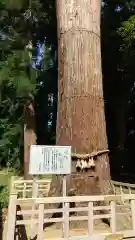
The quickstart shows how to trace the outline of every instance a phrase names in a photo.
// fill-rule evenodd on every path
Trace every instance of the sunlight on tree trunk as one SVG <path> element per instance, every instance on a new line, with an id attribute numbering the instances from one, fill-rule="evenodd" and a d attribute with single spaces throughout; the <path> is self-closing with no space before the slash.
<path id="1" fill-rule="evenodd" d="M 101 67 L 100 31 L 101 1 L 97 0 L 68 0 L 68 4 L 66 0 L 57 0 L 57 11 L 58 33 L 58 60 L 59 72 L 58 79 L 59 77 L 58 86 L 58 105 L 57 128 L 57 136 L 56 141 L 57 145 L 72 145 L 72 152 L 77 153 L 89 153 L 100 150 L 108 149 L 106 130 L 106 126 L 104 109 L 103 90 Z M 98 177 L 98 186 L 101 185 L 97 189 L 102 191 L 101 188 L 107 191 L 107 188 L 103 186 L 106 181 L 110 179 L 110 171 L 108 155 L 105 154 L 98 157 L 96 161 L 96 173 Z M 79 194 L 90 194 L 95 188 L 96 180 L 90 179 L 87 173 L 87 177 L 80 176 L 80 182 L 78 178 L 73 180 L 73 184 Z M 53 187 L 54 182 L 52 180 L 52 185 Z"/>

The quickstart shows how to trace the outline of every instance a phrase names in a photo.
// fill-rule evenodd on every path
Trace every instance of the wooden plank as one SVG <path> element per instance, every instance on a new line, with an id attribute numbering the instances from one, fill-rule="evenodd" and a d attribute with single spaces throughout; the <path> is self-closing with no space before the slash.
<path id="1" fill-rule="evenodd" d="M 17 216 L 20 216 L 23 215 L 21 216 L 26 215 L 33 215 L 31 214 L 38 215 L 39 213 L 39 211 L 37 210 L 20 210 L 22 211 L 17 211 Z"/>
<path id="2" fill-rule="evenodd" d="M 125 208 L 130 208 L 130 204 L 116 204 L 117 209 L 118 207 L 122 208 L 120 207 Z"/>
<path id="3" fill-rule="evenodd" d="M 38 192 L 42 192 L 47 195 L 49 190 L 45 189 L 39 189 Z M 23 188 L 22 190 L 17 189 L 18 194 L 19 193 L 22 193 L 23 192 Z M 31 192 L 32 194 L 32 189 L 27 190 L 26 188 L 25 192 Z"/>
<path id="4" fill-rule="evenodd" d="M 6 240 L 14 240 L 15 227 L 16 215 L 16 207 L 15 200 L 17 199 L 17 195 L 11 195 L 9 201 L 8 216 L 8 224 L 7 231 Z"/>
<path id="5" fill-rule="evenodd" d="M 94 221 L 96 219 L 107 219 L 111 218 L 111 214 L 105 214 L 101 215 L 94 215 L 93 217 Z"/>
<path id="6" fill-rule="evenodd" d="M 64 221 L 64 219 L 62 218 L 46 218 L 45 217 L 44 222 L 49 223 L 59 223 Z M 28 220 L 17 220 L 16 222 L 16 226 L 19 225 L 31 225 L 31 220 L 30 219 Z M 39 222 L 38 219 L 37 217 L 37 219 L 33 219 L 33 225 L 35 225 Z M 85 220 L 83 219 L 78 219 L 81 220 Z M 75 220 L 73 219 L 75 222 L 76 220 L 75 218 Z M 86 220 L 89 218 L 85 219 Z"/>
<path id="7" fill-rule="evenodd" d="M 25 185 L 17 186 L 19 185 L 15 186 L 16 189 L 20 189 L 23 190 L 24 188 L 27 189 L 32 189 L 33 186 L 31 185 L 26 185 L 26 183 L 23 184 Z M 48 187 L 48 185 L 44 185 L 42 186 L 37 184 L 39 189 L 47 189 Z"/>
<path id="8" fill-rule="evenodd" d="M 123 197 L 124 200 L 135 200 L 135 194 L 125 194 Z"/>
<path id="9" fill-rule="evenodd" d="M 69 212 L 83 212 L 81 211 L 85 212 L 88 212 L 88 207 L 76 207 L 72 208 L 69 208 Z"/>
<path id="10" fill-rule="evenodd" d="M 25 215 L 38 214 L 38 210 L 20 210 L 22 211 L 17 211 L 17 215 L 19 216 L 20 215 Z M 69 208 L 69 212 L 79 212 L 83 211 L 88 212 L 88 207 L 81 207 L 79 208 Z M 44 210 L 44 214 L 49 213 L 59 213 L 63 212 L 63 208 L 57 209 L 57 208 L 55 209 L 46 209 Z M 92 208 L 95 210 L 100 210 L 104 208 L 98 207 L 100 208 L 94 208 L 96 209 Z M 108 207 L 104 209 L 110 209 Z"/>
<path id="11" fill-rule="evenodd" d="M 68 220 L 73 221 L 79 221 L 88 220 L 88 216 L 73 216 L 68 218 L 70 219 Z"/>
<path id="12" fill-rule="evenodd" d="M 38 210 L 20 210 L 22 211 L 17 211 L 17 215 L 19 216 L 20 215 L 25 215 L 38 214 Z M 88 207 L 80 207 L 78 208 L 69 208 L 69 212 L 88 212 Z M 57 209 L 57 208 L 55 209 L 45 209 L 44 211 L 45 215 L 47 213 L 61 213 L 63 210 L 63 208 Z M 99 206 L 95 207 L 93 207 L 94 212 L 96 210 L 109 210 L 111 209 L 110 206 L 105 206 L 99 207 L 101 206 L 97 207 Z"/>
<path id="13" fill-rule="evenodd" d="M 56 223 L 63 222 L 64 221 L 63 217 L 59 218 L 45 218 L 44 221 L 48 223 Z"/>
<path id="14" fill-rule="evenodd" d="M 44 204 L 39 204 L 39 216 L 38 231 L 37 240 L 43 240 L 44 238 L 44 233 L 43 229 L 44 221 Z"/>
<path id="15" fill-rule="evenodd" d="M 89 202 L 88 205 L 88 234 L 90 237 L 93 233 L 93 228 L 94 230 L 93 223 L 93 202 Z"/>
<path id="16" fill-rule="evenodd" d="M 131 205 L 132 219 L 132 227 L 135 235 L 135 200 L 131 200 Z"/>
<path id="17" fill-rule="evenodd" d="M 95 211 L 100 210 L 110 210 L 112 208 L 109 206 L 97 206 L 93 207 L 94 212 Z"/>
<path id="18" fill-rule="evenodd" d="M 108 201 L 115 200 L 113 201 L 120 200 L 121 200 L 121 195 L 101 195 L 97 196 L 81 196 L 65 197 L 51 197 L 41 198 L 37 198 L 17 199 L 15 203 L 21 205 L 22 203 L 27 202 L 31 203 L 34 202 L 38 204 L 41 203 L 47 204 L 49 203 L 53 203 L 72 202 L 87 202 L 91 201 L 95 202 L 100 201 Z M 135 200 L 135 194 L 129 195 L 131 194 L 124 194 L 123 197 L 124 200 Z"/>
<path id="19" fill-rule="evenodd" d="M 113 234 L 116 233 L 116 202 L 115 201 L 111 201 L 111 229 Z"/>
<path id="20" fill-rule="evenodd" d="M 121 201 L 121 195 L 107 195 L 109 196 L 105 196 L 104 200 L 107 201 Z"/>
<path id="21" fill-rule="evenodd" d="M 18 225 L 22 226 L 20 225 L 31 225 L 31 219 L 27 220 L 17 220 L 16 222 L 16 226 Z M 38 222 L 38 217 L 37 219 L 33 219 L 33 225 L 37 224 Z M 8 238 L 7 240 L 9 240 Z"/>
<path id="22" fill-rule="evenodd" d="M 33 215 L 31 214 L 37 215 L 39 213 L 38 210 L 34 210 L 30 209 L 32 210 L 25 210 L 17 211 L 17 215 L 19 216 L 20 215 Z M 63 211 L 62 207 L 61 209 L 48 209 L 44 210 L 44 214 L 49 213 L 59 213 L 63 212 Z"/>
<path id="23" fill-rule="evenodd" d="M 100 201 L 106 201 L 117 200 L 121 199 L 121 195 L 94 195 L 96 196 L 92 195 L 94 196 L 81 196 L 65 197 L 50 197 L 46 198 L 42 199 L 44 198 L 35 199 L 36 202 L 39 203 L 43 202 L 44 203 L 53 203 L 70 202 L 87 202 L 91 201 L 95 202 Z M 128 199 L 130 199 L 130 195 L 128 195 Z M 21 202 L 21 199 L 17 200 Z M 135 195 L 134 196 L 135 198 Z"/>
<path id="24" fill-rule="evenodd" d="M 16 200 L 16 204 L 20 205 L 25 202 L 31 204 L 34 202 L 37 204 L 43 203 L 45 204 L 49 203 L 53 203 L 72 202 L 86 202 L 93 201 L 91 202 L 104 201 L 110 201 L 115 200 L 113 201 L 119 200 L 121 199 L 121 195 L 101 195 L 99 196 L 82 196 L 64 197 L 52 197 L 40 198 L 36 198 L 18 199 Z M 123 197 L 124 200 L 135 200 L 135 194 L 129 195 L 131 194 L 124 194 Z"/>
<path id="25" fill-rule="evenodd" d="M 124 212 L 126 213 L 117 212 L 117 215 L 126 215 L 131 216 L 131 212 Z"/>
<path id="26" fill-rule="evenodd" d="M 21 184 L 25 183 L 28 184 L 32 184 L 33 182 L 33 180 L 14 180 L 14 184 Z M 48 179 L 38 179 L 37 182 L 38 184 L 43 183 L 50 183 L 51 182 L 51 178 L 50 180 Z"/>

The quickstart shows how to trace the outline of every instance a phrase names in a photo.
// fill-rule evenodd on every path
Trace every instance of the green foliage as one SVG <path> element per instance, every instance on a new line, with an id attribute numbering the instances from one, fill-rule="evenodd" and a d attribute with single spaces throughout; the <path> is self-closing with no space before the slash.
<path id="1" fill-rule="evenodd" d="M 21 128 L 21 125 L 16 123 L 17 124 L 11 124 L 9 120 L 7 119 L 1 119 L 0 122 L 0 132 L 2 137 L 0 141 L 0 150 L 1 148 L 0 157 L 1 163 L 3 163 L 4 159 L 6 159 L 6 163 L 7 167 L 18 167 L 20 164 L 20 158 L 19 160 L 20 152 L 20 147 L 21 143 L 17 141 L 20 139 L 20 133 L 22 132 L 20 128 Z"/>
<path id="2" fill-rule="evenodd" d="M 31 91 L 31 93 L 35 93 L 36 83 L 36 75 L 37 71 L 34 69 L 32 67 L 30 62 L 29 53 L 28 51 L 24 49 L 25 50 L 17 50 L 10 53 L 5 60 L 0 62 L 0 86 L 4 85 L 5 81 L 8 88 L 13 88 L 16 92 L 18 96 L 27 96 Z"/>
<path id="3" fill-rule="evenodd" d="M 134 67 L 135 57 L 134 50 L 135 52 L 134 38 L 134 25 L 135 5 L 135 1 L 129 0 L 104 0 L 104 6 L 102 10 L 102 23 L 101 27 L 102 33 L 102 59 L 104 87 L 104 91 L 107 121 L 108 136 L 109 142 L 109 146 L 111 153 L 111 162 L 113 167 L 115 166 L 114 173 L 122 164 L 125 168 L 126 173 L 129 167 L 128 163 L 134 153 L 135 134 L 129 134 L 132 132 L 134 133 L 135 125 L 134 110 L 133 103 L 135 98 L 134 83 Z"/>
<path id="4" fill-rule="evenodd" d="M 121 27 L 118 29 L 118 33 L 121 37 L 122 39 L 122 43 L 120 49 L 121 51 L 127 55 L 133 56 L 135 53 L 135 15 L 131 16 L 128 20 L 123 22 Z"/>
<path id="5" fill-rule="evenodd" d="M 3 208 L 7 208 L 8 206 L 9 193 L 8 186 L 0 186 L 0 208 L 2 209 Z"/>
<path id="6" fill-rule="evenodd" d="M 55 2 L 52 0 L 47 1 L 37 0 L 28 1 L 24 0 L 19 1 L 13 0 L 1 0 L 0 3 L 0 165 L 17 168 L 20 167 L 22 159 L 24 114 L 24 108 L 30 95 L 36 96 L 40 90 L 42 86 L 40 82 L 44 83 L 44 76 L 43 72 L 53 67 L 52 55 L 50 46 L 54 49 L 53 45 L 57 42 L 55 14 Z M 38 43 L 44 43 L 46 38 L 47 45 L 44 48 L 42 59 L 40 66 L 36 67 L 37 53 Z"/>
<path id="7" fill-rule="evenodd" d="M 36 83 L 37 71 L 32 67 L 31 62 L 29 55 L 29 51 L 26 49 L 22 50 L 14 50 L 7 54 L 4 60 L 0 62 L 0 77 L 1 97 L 1 103 L 0 110 L 1 114 L 0 125 L 0 137 L 1 135 L 0 142 L 0 162 L 4 164 L 4 159 L 6 159 L 6 165 L 9 167 L 16 167 L 20 166 L 20 151 L 22 143 L 23 137 L 23 110 L 26 100 L 30 93 L 35 95 L 36 89 Z"/>

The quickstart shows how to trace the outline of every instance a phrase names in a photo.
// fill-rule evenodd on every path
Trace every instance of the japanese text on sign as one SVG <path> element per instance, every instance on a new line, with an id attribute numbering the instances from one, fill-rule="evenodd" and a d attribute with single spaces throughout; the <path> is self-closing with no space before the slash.
<path id="1" fill-rule="evenodd" d="M 30 151 L 30 160 L 29 173 L 33 175 L 48 174 L 70 174 L 71 172 L 71 147 L 69 146 L 46 146 L 36 145 L 32 145 Z"/>

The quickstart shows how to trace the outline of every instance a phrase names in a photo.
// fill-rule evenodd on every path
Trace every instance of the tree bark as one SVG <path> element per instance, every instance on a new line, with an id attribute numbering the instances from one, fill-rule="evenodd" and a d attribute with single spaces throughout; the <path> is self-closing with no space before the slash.
<path id="1" fill-rule="evenodd" d="M 30 100 L 28 100 L 25 106 L 24 113 L 24 146 L 24 179 L 29 179 L 32 177 L 29 174 L 29 168 L 30 150 L 30 146 L 36 144 L 36 134 L 35 119 L 35 115 L 34 102 L 31 98 Z"/>
<path id="2" fill-rule="evenodd" d="M 103 90 L 101 67 L 100 33 L 100 24 L 101 0 L 69 0 L 68 2 L 65 0 L 57 0 L 57 13 L 58 35 L 58 64 L 59 70 L 58 79 L 58 106 L 56 144 L 59 145 L 72 145 L 72 152 L 77 153 L 89 153 L 100 150 L 108 149 L 108 146 L 106 132 L 106 126 L 104 109 Z M 82 177 L 81 175 L 79 180 L 79 176 L 72 178 L 71 187 L 77 189 L 77 194 L 89 194 L 97 189 L 98 194 L 101 189 L 108 191 L 104 186 L 105 181 L 110 180 L 110 171 L 108 155 L 100 155 L 96 161 L 96 171 L 98 178 L 98 183 L 88 176 Z"/>

